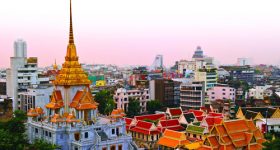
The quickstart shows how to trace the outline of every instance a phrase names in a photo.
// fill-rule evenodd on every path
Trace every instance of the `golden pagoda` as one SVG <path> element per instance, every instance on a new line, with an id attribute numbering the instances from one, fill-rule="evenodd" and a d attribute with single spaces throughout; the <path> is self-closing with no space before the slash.
<path id="1" fill-rule="evenodd" d="M 77 52 L 76 51 L 76 47 L 74 43 L 73 27 L 72 22 L 72 3 L 70 0 L 70 25 L 69 38 L 69 42 L 67 47 L 67 51 L 65 59 L 65 61 L 63 64 L 59 74 L 56 78 L 53 83 L 56 85 L 70 86 L 71 85 L 87 85 L 91 84 L 91 83 L 86 74 L 83 70 L 78 60 Z"/>
<path id="2" fill-rule="evenodd" d="M 45 105 L 48 110 L 48 114 L 53 115 L 57 113 L 61 113 L 59 114 L 74 112 L 80 120 L 90 120 L 94 113 L 94 110 L 96 110 L 98 104 L 94 100 L 91 94 L 90 88 L 89 87 L 91 83 L 87 75 L 82 68 L 78 60 L 76 49 L 74 42 L 73 28 L 72 21 L 72 1 L 70 0 L 70 22 L 69 41 L 65 58 L 65 62 L 63 64 L 61 69 L 53 82 L 56 87 L 52 93 L 51 98 L 49 103 Z"/>

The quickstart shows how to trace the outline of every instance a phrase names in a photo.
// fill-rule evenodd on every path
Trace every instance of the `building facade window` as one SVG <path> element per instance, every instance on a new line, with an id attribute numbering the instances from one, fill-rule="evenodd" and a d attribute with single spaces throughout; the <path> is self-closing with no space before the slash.
<path id="1" fill-rule="evenodd" d="M 88 138 L 88 132 L 85 132 L 85 138 Z"/>
<path id="2" fill-rule="evenodd" d="M 112 134 L 115 134 L 115 129 L 112 129 Z"/>

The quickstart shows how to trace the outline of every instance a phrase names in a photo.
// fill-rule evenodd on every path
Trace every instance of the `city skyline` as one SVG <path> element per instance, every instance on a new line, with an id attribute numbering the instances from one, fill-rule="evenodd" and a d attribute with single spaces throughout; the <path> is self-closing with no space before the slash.
<path id="1" fill-rule="evenodd" d="M 280 29 L 278 28 L 280 24 L 279 13 L 277 10 L 277 1 L 266 3 L 256 2 L 252 5 L 251 1 L 244 2 L 238 1 L 230 4 L 222 1 L 204 2 L 207 6 L 203 6 L 198 2 L 189 2 L 179 1 L 175 3 L 164 1 L 152 1 L 154 2 L 142 1 L 140 3 L 125 1 L 111 2 L 113 6 L 109 6 L 106 2 L 88 1 L 78 2 L 74 0 L 74 28 L 77 39 L 76 44 L 81 62 L 85 63 L 126 65 L 130 64 L 135 65 L 151 65 L 154 59 L 157 54 L 162 54 L 164 58 L 164 64 L 167 66 L 173 65 L 175 61 L 183 59 L 190 60 L 195 50 L 196 46 L 200 45 L 206 55 L 213 57 L 222 63 L 231 64 L 236 63 L 237 57 L 247 57 L 252 58 L 254 63 L 280 64 L 280 60 L 278 58 L 280 46 L 277 42 L 280 37 Z M 59 2 L 49 1 L 36 1 L 32 0 L 23 2 L 16 0 L 12 1 L 4 1 L 5 5 L 0 5 L 0 20 L 7 20 L 1 25 L 0 30 L 3 34 L 0 37 L 0 52 L 4 52 L 0 60 L 0 67 L 9 67 L 9 57 L 13 57 L 13 43 L 16 39 L 21 38 L 27 42 L 27 49 L 29 57 L 35 56 L 39 58 L 39 66 L 46 66 L 51 65 L 56 59 L 58 65 L 64 61 L 67 39 L 64 39 L 67 35 L 66 27 L 68 23 L 67 6 L 64 1 Z M 53 55 L 45 57 L 48 53 Z M 17 7 L 13 4 L 17 2 Z M 216 6 L 211 9 L 210 6 Z"/>

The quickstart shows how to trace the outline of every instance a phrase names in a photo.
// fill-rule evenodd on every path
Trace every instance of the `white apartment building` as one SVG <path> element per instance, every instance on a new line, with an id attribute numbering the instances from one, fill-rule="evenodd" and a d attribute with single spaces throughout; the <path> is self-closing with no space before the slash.
<path id="1" fill-rule="evenodd" d="M 255 86 L 255 88 L 253 88 L 249 89 L 249 98 L 253 97 L 255 99 L 264 99 L 264 96 L 268 96 L 270 95 L 265 95 L 266 92 L 267 94 L 266 90 L 271 87 L 273 86 L 271 85 L 266 85 L 264 86 Z"/>
<path id="2" fill-rule="evenodd" d="M 34 85 L 33 87 L 29 88 L 28 88 L 26 92 L 20 92 L 19 94 L 19 98 L 20 102 L 19 105 L 20 109 L 27 112 L 30 108 L 33 108 L 40 107 L 44 109 L 44 112 L 47 112 L 45 105 L 49 103 L 49 100 L 52 93 L 54 89 L 53 85 Z"/>
<path id="3" fill-rule="evenodd" d="M 27 57 L 27 46 L 25 41 L 20 39 L 16 41 L 14 43 L 14 57 L 10 57 L 10 63 L 11 65 L 9 69 L 7 69 L 7 95 L 13 99 L 13 109 L 15 110 L 20 108 L 18 106 L 19 102 L 18 92 L 28 91 L 26 89 L 32 85 L 34 85 L 39 84 L 43 82 L 45 83 L 50 81 L 47 77 L 41 78 L 38 77 L 37 58 L 35 57 Z"/>
<path id="4" fill-rule="evenodd" d="M 119 109 L 123 109 L 123 110 L 127 111 L 128 108 L 129 98 L 134 98 L 138 100 L 139 100 L 141 108 L 141 112 L 139 113 L 143 113 L 147 111 L 146 106 L 147 106 L 147 102 L 150 101 L 149 89 L 136 89 L 128 90 L 124 88 L 120 88 L 116 90 L 114 97 L 115 103 L 117 104 L 117 108 Z"/>

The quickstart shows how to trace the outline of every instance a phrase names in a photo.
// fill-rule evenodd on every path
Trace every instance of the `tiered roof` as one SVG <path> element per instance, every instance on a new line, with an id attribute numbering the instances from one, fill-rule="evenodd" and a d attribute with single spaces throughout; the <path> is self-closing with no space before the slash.
<path id="1" fill-rule="evenodd" d="M 186 132 L 189 133 L 203 135 L 205 132 L 205 127 L 198 126 L 189 124 L 186 129 Z"/>
<path id="2" fill-rule="evenodd" d="M 76 51 L 76 47 L 74 43 L 74 38 L 72 20 L 72 4 L 70 0 L 70 21 L 69 38 L 69 42 L 67 48 L 67 52 L 65 57 L 65 61 L 62 66 L 62 68 L 56 78 L 53 82 L 56 86 L 67 86 L 84 85 L 88 85 L 91 83 L 86 74 L 83 70 L 78 60 L 78 56 Z"/>
<path id="3" fill-rule="evenodd" d="M 114 118 L 122 118 L 126 115 L 123 110 L 124 109 L 114 109 L 111 113 L 111 117 Z"/>
<path id="4" fill-rule="evenodd" d="M 44 114 L 44 112 L 42 108 L 41 107 L 37 107 L 34 109 L 35 108 L 30 108 L 27 113 L 27 116 L 30 117 L 36 117 L 40 115 Z"/>
<path id="5" fill-rule="evenodd" d="M 172 117 L 170 118 L 174 117 L 178 117 L 183 114 L 183 112 L 181 108 L 167 108 L 166 113 L 167 113 Z"/>
<path id="6" fill-rule="evenodd" d="M 176 131 L 180 131 L 184 130 L 184 127 L 181 126 L 178 119 L 172 119 L 170 120 L 162 120 L 158 123 L 158 127 L 161 132 L 163 132 L 167 129 Z"/>
<path id="7" fill-rule="evenodd" d="M 167 128 L 163 134 L 163 135 L 158 141 L 158 145 L 167 146 L 165 147 L 174 148 L 184 147 L 185 145 L 191 143 L 186 139 L 186 135 L 182 132 L 180 132 L 169 130 Z"/>
<path id="8" fill-rule="evenodd" d="M 225 121 L 221 124 L 217 125 L 216 124 L 210 132 L 210 133 L 207 137 L 204 142 L 204 145 L 198 150 L 209 149 L 231 149 L 233 150 L 239 148 L 249 148 L 253 147 L 258 149 L 261 150 L 261 146 L 264 141 L 264 138 L 259 129 L 257 129 L 252 120 L 231 120 L 229 121 Z M 256 139 L 254 140 L 251 139 Z"/>
<path id="9" fill-rule="evenodd" d="M 89 90 L 90 90 L 89 88 L 85 88 L 85 89 L 81 91 L 77 91 L 75 96 L 74 97 L 72 101 L 69 105 L 69 107 L 74 108 L 78 110 L 92 109 L 96 109 L 97 107 L 97 103 L 94 101 L 92 96 Z"/>
<path id="10" fill-rule="evenodd" d="M 51 109 L 58 109 L 64 106 L 64 104 L 61 92 L 60 90 L 54 90 L 52 93 L 50 103 L 49 103 L 44 107 Z"/>
<path id="11" fill-rule="evenodd" d="M 240 119 L 244 119 L 241 117 L 245 117 L 246 119 L 250 119 L 254 118 L 259 119 L 259 117 L 268 118 L 280 118 L 280 110 L 279 108 L 267 107 L 239 107 L 238 111 L 236 115 L 237 115 L 236 117 Z"/>
<path id="12" fill-rule="evenodd" d="M 134 128 L 130 129 L 132 131 L 148 135 L 155 134 L 159 134 L 160 132 L 156 126 L 155 127 L 154 123 L 143 121 L 139 120 Z"/>

